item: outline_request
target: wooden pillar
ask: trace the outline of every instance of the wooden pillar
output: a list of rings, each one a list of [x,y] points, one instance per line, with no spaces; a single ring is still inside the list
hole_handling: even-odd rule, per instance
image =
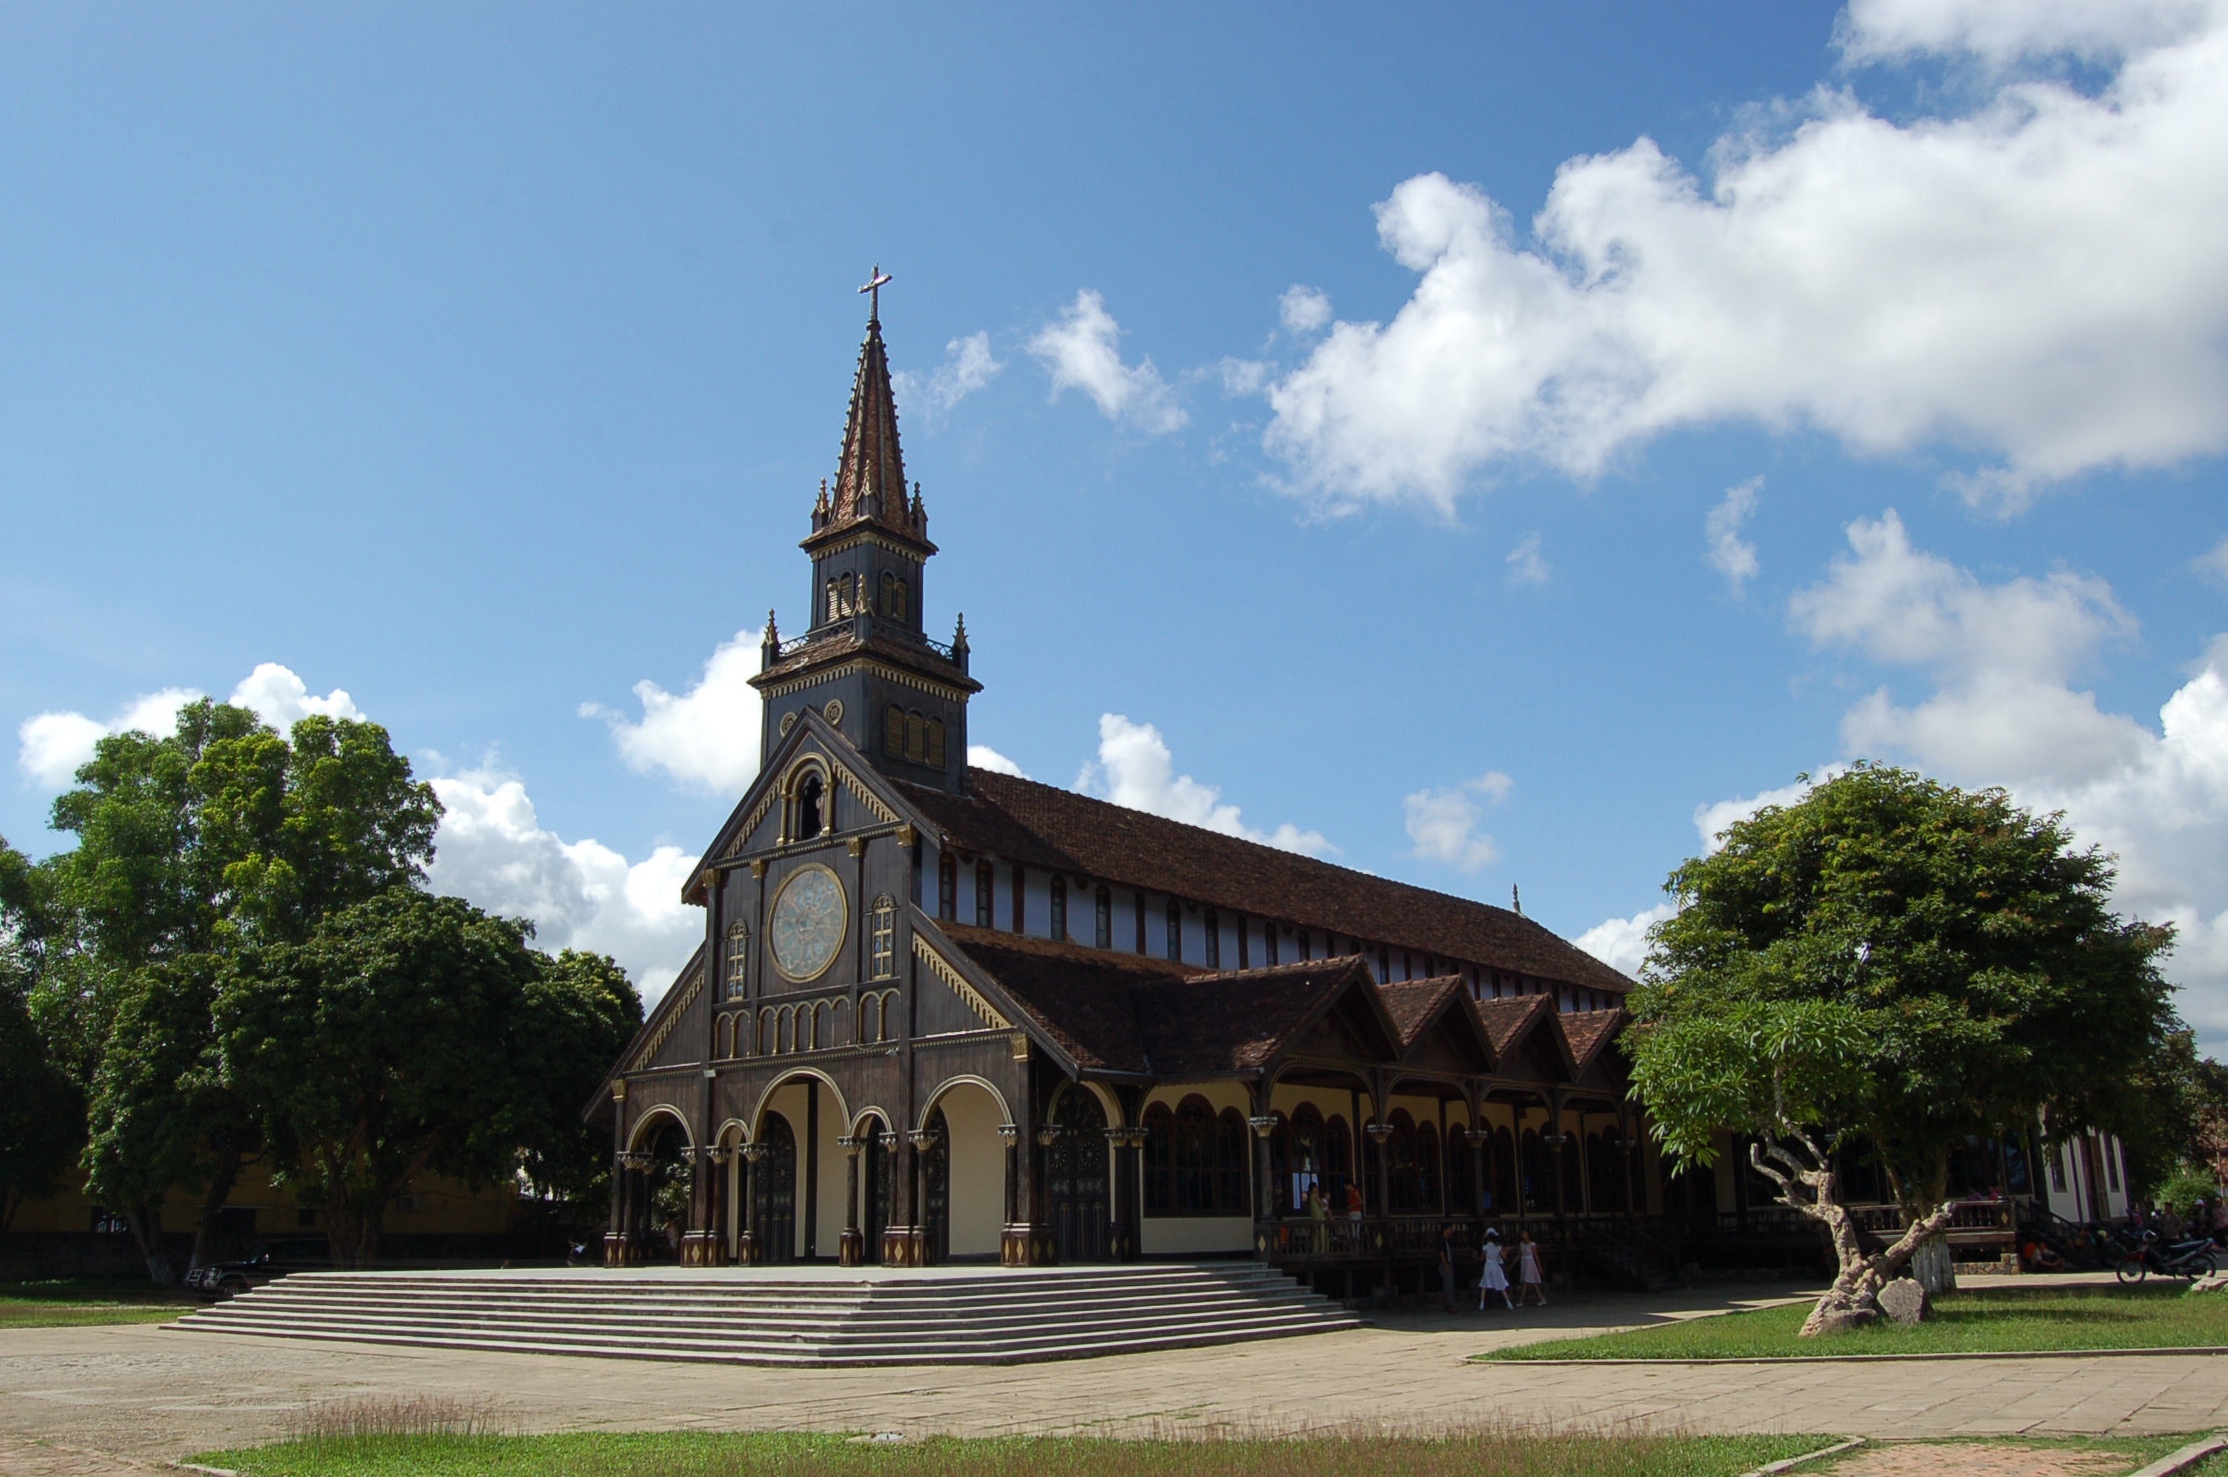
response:
[[[1138,1150],[1142,1143],[1142,1132],[1134,1127],[1113,1127],[1103,1131],[1109,1146],[1111,1185],[1109,1254],[1116,1263],[1136,1260],[1139,1240],[1138,1211]]]
[[[804,1260],[810,1261],[816,1258],[816,1244],[819,1170],[819,1081],[809,1076],[806,1080],[807,1098],[803,1196],[800,1210],[803,1220],[802,1255]],[[827,803],[832,804],[832,796]]]
[[[1255,1255],[1257,1260],[1270,1260],[1278,1249],[1278,1233],[1282,1230],[1275,1217],[1275,1188],[1271,1181],[1270,1142],[1277,1125],[1277,1118],[1266,1106],[1271,1093],[1265,1083],[1256,1097],[1256,1111],[1247,1121],[1253,1132],[1252,1152],[1253,1166],[1253,1217],[1255,1225]]]
[[[909,1267],[922,1265],[925,1236],[918,1222],[917,1209],[920,1203],[916,1138],[925,1139],[925,1135],[893,1131],[884,1134],[882,1140],[885,1150],[893,1156],[893,1191],[890,1223],[884,1228],[881,1261],[886,1266]]]
[[[744,1215],[744,1225],[739,1240],[737,1261],[745,1265],[756,1265],[764,1262],[764,1242],[759,1226],[758,1203],[751,1171],[763,1156],[765,1146],[757,1141],[739,1146],[745,1166],[745,1180],[741,1193]]]

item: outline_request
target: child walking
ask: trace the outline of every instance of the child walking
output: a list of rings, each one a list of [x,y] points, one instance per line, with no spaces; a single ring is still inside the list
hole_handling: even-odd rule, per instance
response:
[[[1498,1229],[1489,1229],[1486,1235],[1483,1256],[1484,1264],[1479,1286],[1479,1311],[1486,1311],[1488,1295],[1497,1297],[1505,1310],[1512,1307],[1509,1297],[1509,1284],[1504,1265],[1504,1252]]]
[[[1520,1306],[1536,1301],[1539,1306],[1546,1306],[1539,1249],[1526,1230],[1521,1233],[1518,1249],[1518,1278],[1520,1285],[1518,1300]]]

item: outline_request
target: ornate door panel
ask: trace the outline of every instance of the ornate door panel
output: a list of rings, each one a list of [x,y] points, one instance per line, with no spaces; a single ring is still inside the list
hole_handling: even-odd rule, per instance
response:
[[[1054,1228],[1057,1258],[1064,1263],[1103,1261],[1109,1256],[1109,1148],[1105,1136],[1106,1120],[1096,1095],[1073,1087],[1061,1096],[1051,1124],[1060,1131],[1045,1153],[1046,1186],[1049,1216]]]

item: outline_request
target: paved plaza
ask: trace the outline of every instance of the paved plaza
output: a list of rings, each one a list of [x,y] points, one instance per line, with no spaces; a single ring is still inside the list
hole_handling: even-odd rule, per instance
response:
[[[2228,1426],[2228,1355],[1592,1366],[1465,1363],[1466,1356],[1508,1342],[1688,1317],[1780,1299],[1797,1288],[1714,1289],[1652,1297],[1571,1298],[1540,1314],[1391,1314],[1367,1329],[1249,1344],[1021,1366],[791,1369],[643,1362],[188,1334],[150,1325],[12,1330],[0,1352],[0,1471],[27,1476],[131,1471],[197,1450],[277,1439],[305,1407],[337,1399],[436,1396],[482,1400],[524,1429],[808,1429],[952,1434],[1278,1432],[1351,1423],[1418,1429],[1486,1422],[1716,1432],[1814,1431],[1894,1438],[1995,1434],[2138,1435]]]

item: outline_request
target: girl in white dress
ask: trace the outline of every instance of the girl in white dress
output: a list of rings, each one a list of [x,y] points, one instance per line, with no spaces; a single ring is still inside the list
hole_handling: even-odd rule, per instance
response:
[[[1519,1299],[1521,1304],[1535,1301],[1543,1307],[1546,1303],[1539,1250],[1527,1231],[1521,1234],[1518,1249],[1518,1269],[1521,1288]]]
[[[1486,1300],[1489,1293],[1498,1296],[1504,1309],[1511,1307],[1509,1296],[1509,1283],[1504,1266],[1504,1253],[1497,1230],[1488,1230],[1484,1247],[1484,1267],[1480,1282],[1479,1310],[1484,1311],[1488,1305]]]

